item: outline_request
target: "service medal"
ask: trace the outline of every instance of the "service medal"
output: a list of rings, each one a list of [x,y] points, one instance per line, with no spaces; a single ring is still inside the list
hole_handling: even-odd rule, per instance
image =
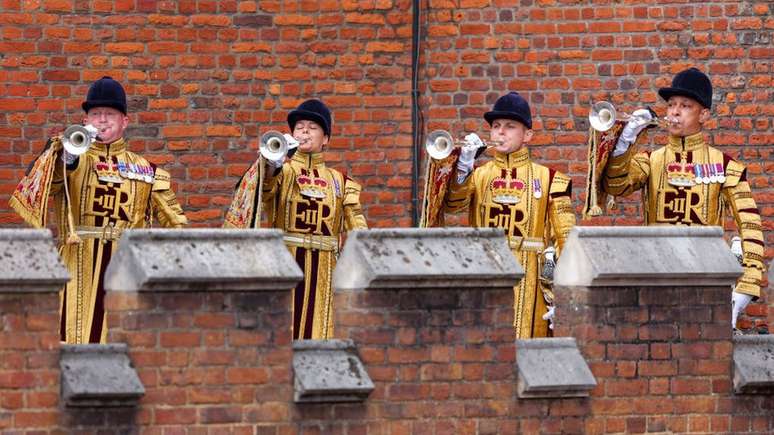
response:
[[[532,185],[533,189],[533,194],[534,198],[539,199],[542,197],[542,187],[539,179],[533,179]]]
[[[716,172],[716,170],[715,165],[710,163],[708,166],[709,167],[710,177],[710,182],[713,183],[717,183],[718,179]]]
[[[153,172],[151,167],[149,166],[145,166],[143,167],[144,177],[144,181],[147,183],[152,183],[153,181]]]
[[[118,161],[118,167],[119,175],[124,178],[128,178],[127,168],[125,162],[122,161]]]
[[[718,174],[717,178],[719,183],[724,183],[726,179],[724,172],[724,168],[722,163],[716,163],[715,165],[717,174]]]

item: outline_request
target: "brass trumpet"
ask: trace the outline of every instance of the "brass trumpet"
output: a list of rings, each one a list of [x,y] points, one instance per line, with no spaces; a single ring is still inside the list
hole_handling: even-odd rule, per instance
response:
[[[442,160],[449,156],[456,145],[464,143],[464,140],[455,140],[449,132],[445,130],[433,130],[427,137],[425,144],[426,151],[431,158],[435,160]],[[476,156],[477,157],[485,150],[491,147],[497,146],[502,143],[499,141],[489,141],[484,144],[486,145],[478,149]]]
[[[77,156],[85,153],[96,139],[98,132],[96,128],[91,125],[70,125],[64,132],[61,138],[62,145],[67,152],[72,155]]]
[[[602,132],[606,131],[613,127],[617,120],[627,121],[638,117],[630,114],[617,112],[615,108],[610,102],[605,101],[601,101],[593,104],[588,115],[590,124],[594,130]],[[667,128],[676,122],[670,118],[667,117],[663,118],[653,118],[648,125],[656,125],[663,128]]]

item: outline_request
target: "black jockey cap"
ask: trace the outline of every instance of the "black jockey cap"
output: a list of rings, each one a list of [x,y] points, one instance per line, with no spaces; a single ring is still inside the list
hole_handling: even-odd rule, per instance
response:
[[[709,110],[712,104],[712,85],[710,79],[702,72],[696,68],[692,67],[676,74],[672,81],[672,86],[659,89],[658,93],[664,100],[668,100],[671,96],[685,96],[693,99]]]
[[[322,128],[325,135],[330,137],[332,124],[331,113],[328,107],[321,101],[317,99],[309,99],[300,104],[297,108],[289,113],[287,119],[290,128],[292,132],[297,122],[301,120],[309,120],[315,122]]]
[[[83,110],[88,113],[89,110],[96,107],[110,107],[120,111],[125,115],[127,114],[127,105],[126,94],[120,83],[108,76],[104,76],[92,84],[89,89],[86,100],[82,104]]]
[[[491,126],[495,119],[508,119],[515,120],[525,125],[528,129],[532,129],[532,123],[530,107],[525,99],[516,92],[511,92],[499,98],[495,103],[492,111],[487,112],[483,115],[485,119]]]

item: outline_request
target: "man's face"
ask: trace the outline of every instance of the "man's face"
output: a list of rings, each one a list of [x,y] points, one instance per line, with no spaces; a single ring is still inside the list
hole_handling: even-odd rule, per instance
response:
[[[309,153],[321,152],[324,146],[328,143],[329,137],[325,135],[321,126],[315,122],[310,120],[299,120],[294,127],[292,135],[299,142],[298,151]]]
[[[691,98],[683,96],[671,96],[667,102],[667,116],[672,122],[668,128],[669,135],[683,137],[692,135],[701,131],[703,123],[709,119],[710,111],[695,100]]]
[[[532,139],[533,131],[520,122],[509,119],[497,119],[492,122],[490,133],[490,139],[500,143],[495,146],[496,151],[508,154],[518,150]]]
[[[89,124],[97,128],[98,132],[97,140],[104,143],[111,143],[123,137],[124,132],[127,127],[130,119],[120,111],[109,107],[96,107],[89,110],[84,121],[85,124]]]

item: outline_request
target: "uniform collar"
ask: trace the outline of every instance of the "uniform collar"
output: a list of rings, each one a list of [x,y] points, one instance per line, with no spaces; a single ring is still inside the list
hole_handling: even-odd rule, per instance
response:
[[[679,136],[670,136],[669,138],[668,145],[669,149],[677,152],[688,151],[695,151],[701,149],[706,145],[704,139],[703,134],[701,131],[692,135],[683,137]]]
[[[309,153],[297,151],[294,154],[291,160],[295,162],[300,163],[303,167],[310,168],[316,167],[324,165],[323,152]]]
[[[495,153],[495,162],[500,166],[509,167],[507,168],[515,167],[519,167],[529,163],[530,157],[528,148],[525,146],[520,149],[509,154],[498,152]]]
[[[101,155],[108,154],[114,154],[122,152],[126,150],[126,142],[123,137],[109,144],[95,141],[90,147],[89,150]]]

